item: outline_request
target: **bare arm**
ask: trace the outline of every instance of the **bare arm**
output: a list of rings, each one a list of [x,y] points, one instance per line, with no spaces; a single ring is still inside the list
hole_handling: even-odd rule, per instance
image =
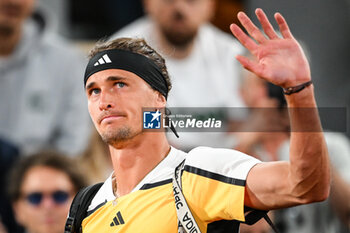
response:
[[[304,90],[286,97],[288,108],[295,108],[289,112],[291,127],[290,156],[290,162],[272,162],[259,164],[252,168],[248,176],[245,197],[245,205],[260,209],[273,209],[324,200],[328,197],[330,180],[328,153],[321,126],[314,96],[313,86],[308,86]],[[274,84],[284,88],[296,86],[311,80],[309,65],[300,46],[291,33],[285,20],[278,12],[275,17],[283,37],[279,38],[262,10],[257,8],[256,14],[267,37],[258,29],[244,13],[239,13],[238,18],[247,31],[255,40],[253,40],[247,35],[235,24],[231,25],[231,31],[240,42],[255,56],[256,60],[251,60],[242,56],[236,57],[243,67],[253,72],[258,76]],[[306,112],[298,109],[306,107],[312,109]],[[300,129],[307,129],[313,132],[300,132]]]

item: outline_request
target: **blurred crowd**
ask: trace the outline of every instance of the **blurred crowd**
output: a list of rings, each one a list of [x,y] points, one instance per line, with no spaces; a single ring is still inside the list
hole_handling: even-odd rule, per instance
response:
[[[289,130],[288,114],[285,110],[285,101],[280,88],[269,84],[241,68],[234,55],[245,53],[244,49],[228,31],[228,25],[236,20],[233,16],[239,11],[245,9],[245,1],[221,0],[208,0],[70,1],[36,0],[0,0],[0,186],[0,233],[62,233],[70,204],[76,192],[83,187],[106,179],[113,172],[108,147],[102,140],[89,118],[83,84],[83,76],[89,48],[99,39],[113,39],[119,37],[142,37],[164,57],[173,85],[169,96],[168,107],[208,108],[208,112],[201,112],[202,117],[221,115],[216,111],[219,107],[232,108],[246,108],[243,124],[241,116],[230,115],[227,119],[234,126],[239,121],[240,133],[228,132],[202,133],[180,133],[180,139],[169,133],[169,140],[173,146],[186,150],[200,145],[233,148],[254,156],[263,161],[288,160]],[[332,164],[332,182],[330,198],[325,202],[269,212],[281,233],[350,233],[350,141],[344,132],[327,132],[325,135]],[[242,225],[241,233],[268,233],[272,231],[269,225],[262,220],[252,226]]]

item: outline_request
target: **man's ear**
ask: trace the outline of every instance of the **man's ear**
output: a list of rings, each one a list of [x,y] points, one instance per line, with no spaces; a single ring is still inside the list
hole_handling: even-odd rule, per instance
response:
[[[159,92],[157,90],[157,101],[156,99],[157,103],[157,107],[160,108],[165,108],[166,106],[167,101],[164,95],[163,95]]]

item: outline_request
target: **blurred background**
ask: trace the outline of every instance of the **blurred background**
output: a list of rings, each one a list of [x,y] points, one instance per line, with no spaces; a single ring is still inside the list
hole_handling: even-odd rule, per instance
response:
[[[82,80],[87,53],[99,39],[108,38],[130,23],[144,16],[143,0],[0,0],[0,167],[0,186],[6,188],[0,189],[0,233],[18,232],[22,233],[26,227],[26,232],[48,232],[49,227],[43,231],[30,230],[24,223],[20,228],[11,209],[11,202],[5,197],[10,167],[16,170],[15,160],[40,152],[43,148],[58,150],[66,156],[75,158],[74,165],[81,167],[88,184],[105,180],[112,172],[108,149],[90,122],[86,109],[86,99],[83,91]],[[327,142],[334,159],[334,190],[333,199],[342,201],[328,206],[341,211],[333,211],[342,222],[342,231],[337,231],[335,227],[324,233],[340,233],[350,232],[350,140],[350,112],[350,0],[299,0],[289,1],[267,0],[215,0],[215,13],[211,19],[211,23],[228,34],[224,35],[216,29],[209,29],[214,35],[211,42],[219,44],[228,41],[229,46],[236,47],[234,54],[242,52],[233,42],[234,38],[230,33],[229,26],[232,22],[239,24],[236,16],[239,11],[245,11],[258,26],[254,11],[257,7],[263,8],[276,29],[277,26],[273,19],[273,14],[278,11],[285,17],[294,36],[300,41],[309,58],[316,96],[319,107],[340,107],[346,110],[347,125],[339,121],[339,116],[324,114],[329,125],[340,125],[341,136],[331,136]],[[295,209],[271,215],[282,232],[314,233],[323,231],[303,231],[287,224],[302,225],[306,222],[322,227],[328,222],[318,218],[318,213],[326,213],[323,207],[317,206],[306,210]],[[207,46],[209,52],[217,51],[218,57],[210,55],[206,58],[210,62],[200,64],[210,64],[214,72],[210,73],[202,67],[194,71],[192,65],[186,59],[180,59],[194,72],[181,71],[190,76],[198,75],[201,81],[206,73],[214,83],[219,83],[220,75],[218,66],[226,71],[220,59],[225,60],[235,56],[225,47],[228,43],[223,43],[222,50],[217,50],[215,46]],[[255,135],[256,142],[247,146],[241,139],[233,139],[242,147],[241,151],[248,153],[271,143],[288,142],[288,137],[284,135],[280,138],[264,138],[260,135]],[[209,90],[197,86],[198,82],[193,80],[194,88],[177,77],[183,85],[188,86],[191,91],[179,91],[179,95],[187,94],[198,95],[201,103],[208,104],[203,98],[210,96],[217,96],[212,85],[208,82]],[[230,69],[225,78],[220,83],[225,87],[229,86],[227,80],[232,78],[239,79],[235,84],[235,93],[238,97],[239,86],[244,84],[240,77],[242,75],[235,62],[235,69]],[[256,229],[242,228],[243,233],[264,233],[271,232],[269,227],[257,225]],[[170,54],[165,54],[169,71],[175,71],[178,64]],[[254,96],[266,87],[260,83],[254,86],[250,84],[246,90],[250,90]],[[29,21],[32,3],[40,14],[33,14],[38,25],[34,26]],[[22,5],[22,8],[1,8],[10,2]],[[265,161],[279,160],[283,157],[265,158],[257,153],[256,157]],[[17,18],[11,27],[7,28],[8,23],[1,18],[5,15],[4,19]],[[22,28],[22,24],[26,26],[23,34],[16,34],[18,28]],[[223,99],[229,99],[220,88],[219,93]],[[53,213],[58,205],[52,205],[48,212]],[[181,0],[189,4],[201,0]],[[65,214],[57,221],[62,222],[67,218]],[[233,63],[226,62],[226,66],[233,67]],[[219,98],[215,104],[222,107]],[[38,214],[44,214],[41,209],[37,208]],[[163,0],[171,4],[176,0]],[[180,74],[186,81],[190,77]],[[279,220],[279,216],[285,216],[286,220]],[[186,150],[196,145],[180,148]],[[324,218],[331,219],[328,215],[323,214]],[[272,144],[275,149],[281,145]],[[14,43],[8,43],[12,37]],[[200,52],[199,59],[204,57]],[[22,82],[23,78],[30,81]],[[315,216],[313,221],[309,216]],[[28,37],[31,42],[26,43]],[[21,35],[24,39],[18,39]]]
[[[311,61],[312,76],[315,84],[318,105],[324,107],[345,107],[349,110],[350,102],[350,42],[350,0],[339,0],[335,1],[329,0],[288,1],[268,0],[216,0],[216,14],[212,21],[216,26],[225,31],[229,32],[229,23],[237,21],[236,13],[242,9],[257,23],[253,10],[258,7],[262,8],[271,19],[275,11],[281,12],[287,20],[294,36],[303,43],[307,50]],[[142,6],[142,0],[76,0],[72,1],[66,0],[40,0],[39,5],[48,10],[57,31],[66,37],[73,40],[85,48],[89,48],[89,42],[93,42],[101,38],[108,37],[116,31],[144,14]],[[350,136],[349,125],[346,134]],[[347,109],[348,120],[350,119],[350,115]],[[329,119],[335,121],[337,119]]]

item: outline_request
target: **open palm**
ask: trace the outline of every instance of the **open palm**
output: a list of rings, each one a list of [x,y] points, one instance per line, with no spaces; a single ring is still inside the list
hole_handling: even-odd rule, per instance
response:
[[[257,8],[256,13],[264,31],[268,38],[254,25],[247,15],[242,12],[238,13],[238,18],[243,26],[245,28],[252,38],[251,38],[236,25],[232,23],[231,27],[231,31],[240,42],[255,56],[255,60],[239,55],[236,57],[241,64],[247,69],[253,72],[260,77],[274,84],[285,88],[298,85],[305,82],[310,81],[311,78],[309,65],[305,56],[300,46],[291,33],[286,22],[280,13],[275,13],[275,18],[279,26],[283,38],[278,37],[263,11]]]

